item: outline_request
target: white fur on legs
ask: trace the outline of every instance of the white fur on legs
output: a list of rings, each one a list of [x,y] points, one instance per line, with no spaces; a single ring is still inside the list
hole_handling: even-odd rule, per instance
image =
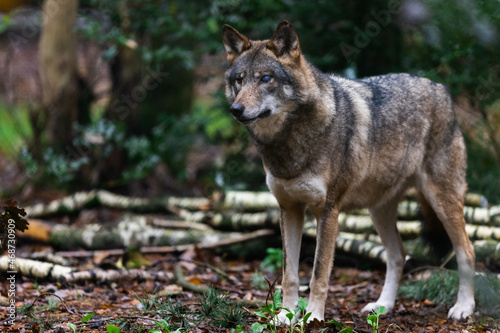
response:
[[[473,314],[475,306],[473,282],[474,284],[474,271],[473,264],[468,261],[464,251],[457,251],[456,254],[459,272],[459,289],[456,304],[449,310],[448,315],[449,318],[460,320],[464,319]]]
[[[333,262],[335,246],[335,242],[338,234],[338,209],[334,207],[327,209],[321,210],[314,212],[318,222],[317,229],[316,244],[316,248],[314,261],[313,272],[310,284],[310,294],[309,303],[307,307],[306,312],[311,314],[307,321],[310,322],[316,319],[320,321],[324,320],[325,301],[328,295],[330,274],[333,266]]]
[[[321,281],[316,280],[313,275],[310,285],[311,285],[311,293],[306,311],[306,313],[311,313],[311,315],[308,319],[308,323],[309,322],[315,319],[322,321],[324,320],[325,303],[328,291],[328,282],[325,286]]]
[[[305,209],[303,205],[298,204],[286,209],[282,207],[281,212],[280,220],[283,243],[283,271],[282,292],[283,298],[282,307],[292,310],[298,306],[298,290],[299,286],[298,269],[299,260]],[[285,316],[289,311],[281,310],[277,317],[280,322],[286,325],[290,325],[290,320]]]
[[[459,289],[456,304],[449,310],[448,315],[449,318],[460,320],[465,319],[473,313],[475,307],[474,292],[475,257],[473,247],[469,239],[465,229],[466,223],[463,214],[463,204],[461,200],[454,201],[449,199],[445,202],[441,200],[446,196],[442,194],[428,189],[436,188],[429,178],[423,185],[423,193],[427,200],[432,206],[439,219],[442,223],[453,245],[453,249],[455,250],[458,267],[459,277]],[[465,184],[463,188],[456,192],[462,193],[465,192]]]
[[[403,268],[404,260],[404,250],[400,236],[396,227],[397,211],[397,206],[398,200],[395,199],[380,207],[370,209],[370,213],[375,227],[386,249],[386,276],[382,292],[377,301],[368,304],[361,310],[364,312],[370,312],[382,306],[386,307],[386,313],[393,309]]]

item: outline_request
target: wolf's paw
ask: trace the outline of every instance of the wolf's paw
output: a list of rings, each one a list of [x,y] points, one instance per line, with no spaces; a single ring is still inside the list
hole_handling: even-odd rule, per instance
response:
[[[390,312],[393,308],[394,304],[381,302],[373,302],[368,304],[360,311],[365,312],[371,312],[383,306],[387,309],[386,310],[384,313],[386,313]]]
[[[448,318],[459,320],[461,320],[465,319],[471,315],[472,315],[474,311],[475,304],[472,300],[472,302],[463,302],[455,304],[449,311],[448,314]]]
[[[313,311],[307,320],[307,323],[313,322],[314,320],[318,320],[320,322],[324,321],[324,316],[322,314],[318,313],[315,313]]]

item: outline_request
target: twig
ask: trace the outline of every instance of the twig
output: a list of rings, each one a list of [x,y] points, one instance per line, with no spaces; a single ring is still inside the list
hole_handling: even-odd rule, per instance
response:
[[[57,298],[58,298],[65,308],[68,313],[74,314],[78,314],[78,312],[75,312],[69,309],[66,305],[63,299],[54,293],[46,292],[42,292],[41,294],[37,296],[33,302],[26,308],[26,311],[29,311],[34,305],[42,296],[53,296]]]
[[[187,281],[184,276],[182,269],[182,266],[178,265],[176,265],[174,269],[174,277],[177,284],[186,289],[199,293],[206,294],[209,292],[209,288],[207,286],[203,285],[197,285],[193,283]]]
[[[455,251],[453,249],[438,268],[443,269],[446,265],[453,257],[455,255]]]

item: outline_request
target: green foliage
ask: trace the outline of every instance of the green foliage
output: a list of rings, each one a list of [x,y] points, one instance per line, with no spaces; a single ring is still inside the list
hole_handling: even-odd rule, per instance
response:
[[[9,15],[3,15],[1,20],[0,21],[0,34],[1,34],[6,30],[13,24],[12,19]]]
[[[456,271],[442,270],[433,270],[429,278],[415,281],[411,283],[408,280],[404,285],[399,288],[399,294],[403,297],[417,299],[427,299],[436,303],[442,303],[448,305],[452,304],[458,291],[458,274]]]
[[[270,333],[276,333],[279,325],[279,321],[276,316],[276,312],[282,309],[281,304],[282,306],[281,295],[281,290],[277,289],[274,294],[272,302],[266,304],[266,306],[255,311],[254,314],[260,317],[265,319],[267,322],[267,326],[259,323],[254,323],[251,327],[252,332],[261,332],[267,327]]]
[[[367,319],[368,324],[372,326],[372,332],[374,333],[378,332],[379,322],[379,318],[381,314],[385,313],[386,309],[384,306],[381,306],[373,311],[373,314],[369,315],[366,319]]]
[[[109,333],[119,333],[121,332],[120,328],[116,327],[118,326],[111,325],[107,325],[106,327],[106,331]]]
[[[83,325],[93,318],[96,314],[95,312],[91,312],[83,317],[82,318],[81,322],[82,324],[79,331],[77,332],[82,332],[83,326]],[[71,323],[67,323],[67,325],[72,331],[76,333],[77,326]]]
[[[146,177],[150,174],[156,165],[161,162],[163,156],[173,170],[179,173],[185,169],[185,159],[188,148],[191,144],[189,133],[186,129],[187,122],[179,124],[175,129],[170,129],[172,135],[165,138],[164,134],[170,126],[167,119],[152,130],[152,137],[140,136],[126,136],[124,129],[119,125],[101,118],[96,124],[86,126],[74,125],[77,133],[72,147],[66,147],[65,153],[57,152],[49,146],[43,153],[42,163],[38,163],[26,147],[22,151],[21,157],[27,171],[31,174],[37,174],[49,179],[54,180],[61,184],[68,184],[82,178],[83,175],[102,166],[102,161],[111,158],[112,154],[118,154],[122,153],[126,155],[124,171],[113,180],[113,184],[117,185]],[[179,140],[173,140],[174,136],[178,136]],[[93,185],[106,185],[94,183]]]
[[[484,315],[497,318],[500,318],[500,310],[497,305],[500,304],[500,279],[494,274],[478,273],[475,277],[475,298],[477,302],[477,307]]]
[[[496,1],[440,1],[426,0],[415,2],[423,16],[418,18],[403,1],[389,2],[385,0],[364,1],[232,0],[215,0],[210,2],[184,1],[127,0],[121,1],[81,0],[81,7],[94,9],[100,16],[85,16],[79,26],[80,34],[105,46],[104,58],[114,64],[119,63],[118,54],[124,49],[136,51],[145,67],[166,70],[170,73],[187,73],[173,76],[170,84],[174,86],[189,75],[196,76],[192,70],[196,66],[201,54],[223,52],[220,34],[223,24],[230,24],[254,40],[269,37],[279,20],[288,19],[294,24],[301,42],[301,48],[311,62],[324,71],[342,73],[354,77],[400,72],[422,75],[449,86],[453,96],[464,97],[476,113],[472,118],[473,126],[467,142],[469,153],[468,181],[471,190],[484,193],[492,202],[500,202],[499,180],[500,160],[500,121],[492,118],[493,106],[498,102],[500,94],[500,8]],[[195,103],[193,110],[174,108],[171,102],[182,98],[164,87],[148,95],[157,94],[161,98],[141,103],[141,115],[167,113],[153,130],[135,137],[123,137],[123,141],[108,138],[107,143],[87,145],[94,150],[86,157],[44,148],[40,159],[34,159],[25,149],[21,154],[29,175],[38,172],[39,177],[67,183],[80,179],[89,179],[85,169],[92,169],[108,154],[105,146],[112,146],[126,155],[124,172],[113,179],[117,185],[147,176],[159,161],[165,162],[179,181],[186,178],[186,156],[196,143],[203,142],[230,146],[224,160],[204,174],[203,182],[230,189],[261,189],[264,179],[261,163],[244,155],[250,139],[242,127],[232,119],[221,91],[212,103]],[[24,137],[31,135],[26,112],[7,113],[0,107],[0,121],[3,130],[0,134],[0,151],[16,157]],[[395,12],[381,20],[381,13],[388,13],[389,3],[396,3]],[[4,16],[0,25],[0,33],[11,24],[9,16]],[[376,31],[366,32],[375,25],[379,27]]]
[[[161,324],[163,329],[173,327],[177,329],[188,329],[197,324],[205,321],[212,326],[230,328],[235,328],[239,332],[238,328],[246,324],[247,313],[242,306],[227,299],[227,294],[220,293],[216,288],[210,288],[208,293],[199,295],[197,306],[198,310],[192,311],[187,306],[174,302],[170,299],[163,297],[157,297],[153,295],[149,295],[138,299],[143,307],[144,313],[159,315],[162,319]]]
[[[301,333],[305,333],[305,326],[308,320],[312,314],[311,312],[307,313],[306,312],[307,307],[308,303],[306,300],[299,296],[298,303],[298,308],[291,311],[288,309],[284,309],[289,312],[286,315],[290,322],[290,331],[292,332],[297,331]]]
[[[11,106],[0,104],[0,124],[2,124],[2,129],[0,132],[0,152],[11,158],[16,158],[25,142],[31,137],[32,133],[29,117],[29,109],[21,106]],[[0,24],[0,34],[2,29]]]
[[[213,325],[221,327],[234,327],[237,325],[242,325],[246,323],[246,313],[240,305],[230,302],[227,298],[227,294],[220,294],[218,290],[214,288],[209,288],[209,292],[205,295],[204,293],[198,297],[202,315],[210,321]]]
[[[162,329],[153,329],[148,332],[153,333],[164,333],[162,332],[169,333],[179,333],[183,332],[179,329],[172,331],[169,328],[169,326],[167,321],[163,319],[159,320],[161,321],[154,321],[156,325],[160,327]]]
[[[476,138],[474,138],[469,135],[465,135],[465,138],[468,149],[468,158],[467,181],[470,189],[485,196],[490,203],[500,203],[500,168],[496,167],[497,162],[489,147],[484,143],[488,143],[488,139],[483,132],[478,132]]]
[[[428,278],[411,282],[407,281],[404,285],[399,288],[399,293],[402,297],[417,299],[427,299],[433,302],[449,305],[454,303],[458,289],[459,278],[457,271],[441,270],[434,270]],[[496,316],[500,316],[496,307],[500,302],[500,280],[493,274],[478,273],[475,277],[475,298],[477,301],[477,309],[488,315]]]
[[[288,328],[288,332],[298,332],[303,333],[308,330],[307,323],[312,313],[307,311],[308,302],[303,298],[299,296],[298,303],[298,307],[292,310],[292,309],[282,307],[281,296],[281,290],[277,289],[275,292],[271,303],[267,303],[265,307],[261,308],[253,313],[258,316],[265,319],[267,323],[262,323],[256,322],[252,324],[250,328],[252,333],[260,333],[267,329],[270,333],[279,332],[281,331],[278,327],[281,323],[277,316],[277,312],[281,310],[286,312],[286,316],[290,323]],[[345,327],[333,318],[331,320],[325,323],[339,330],[339,333],[351,333],[356,332],[350,327]],[[378,326],[378,316],[386,310],[384,308],[380,313],[376,312]],[[321,329],[321,333],[327,330],[327,328]]]
[[[280,248],[267,248],[266,250],[267,254],[266,256],[261,263],[261,268],[270,272],[270,273],[274,273],[277,270],[282,268],[283,262],[283,250]]]

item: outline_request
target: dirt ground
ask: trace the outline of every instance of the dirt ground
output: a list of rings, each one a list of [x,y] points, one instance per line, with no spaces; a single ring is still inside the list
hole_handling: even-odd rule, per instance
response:
[[[15,299],[18,312],[13,325],[7,326],[8,312],[5,306],[0,311],[0,327],[2,332],[72,332],[68,324],[76,325],[76,332],[106,332],[106,326],[112,324],[121,328],[121,332],[147,332],[155,327],[154,320],[161,320],[159,314],[144,308],[139,299],[144,299],[155,293],[165,293],[164,299],[169,299],[175,304],[182,304],[185,313],[197,314],[200,310],[200,296],[195,292],[180,287],[172,274],[172,280],[162,282],[150,280],[142,281],[101,282],[97,281],[68,285],[46,281],[38,281],[24,277],[18,277]],[[264,300],[269,296],[267,284],[261,279],[260,283],[256,283],[256,272],[264,273],[261,269],[259,260],[246,261],[226,258],[222,255],[197,250],[179,255],[147,255],[152,265],[143,269],[173,273],[175,265],[181,265],[186,280],[196,285],[210,285],[227,294],[229,300]],[[359,312],[365,303],[375,300],[380,292],[384,276],[382,271],[366,271],[345,267],[335,267],[331,279],[325,317],[327,321],[335,319],[345,327],[350,327],[357,332],[373,332],[366,320],[366,314]],[[499,323],[493,319],[478,316],[471,318],[465,323],[446,319],[447,307],[425,300],[419,301],[399,298],[393,311],[380,317],[378,332],[499,332]],[[231,327],[218,327],[206,320],[197,320],[191,315],[187,321],[190,327],[188,332],[229,332]],[[242,325],[244,332],[250,332],[251,323],[265,321],[252,313],[256,306],[244,305],[246,325]],[[313,267],[307,261],[301,263],[301,285],[306,285]],[[332,324],[317,323],[308,327],[306,331],[311,332],[327,328],[324,332],[339,332]],[[79,268],[84,270],[95,267],[94,259],[79,260]],[[10,282],[2,278],[1,287],[4,297]],[[279,278],[278,273],[266,273],[266,278],[271,282]],[[82,317],[92,312],[97,314],[83,325]],[[108,267],[112,268],[118,258],[110,257]],[[19,312],[27,305],[31,305],[25,315]],[[174,313],[172,323],[181,321]],[[307,291],[301,291],[301,296],[307,297]],[[280,332],[288,332],[284,327]],[[29,248],[25,251],[31,251],[36,248]]]

